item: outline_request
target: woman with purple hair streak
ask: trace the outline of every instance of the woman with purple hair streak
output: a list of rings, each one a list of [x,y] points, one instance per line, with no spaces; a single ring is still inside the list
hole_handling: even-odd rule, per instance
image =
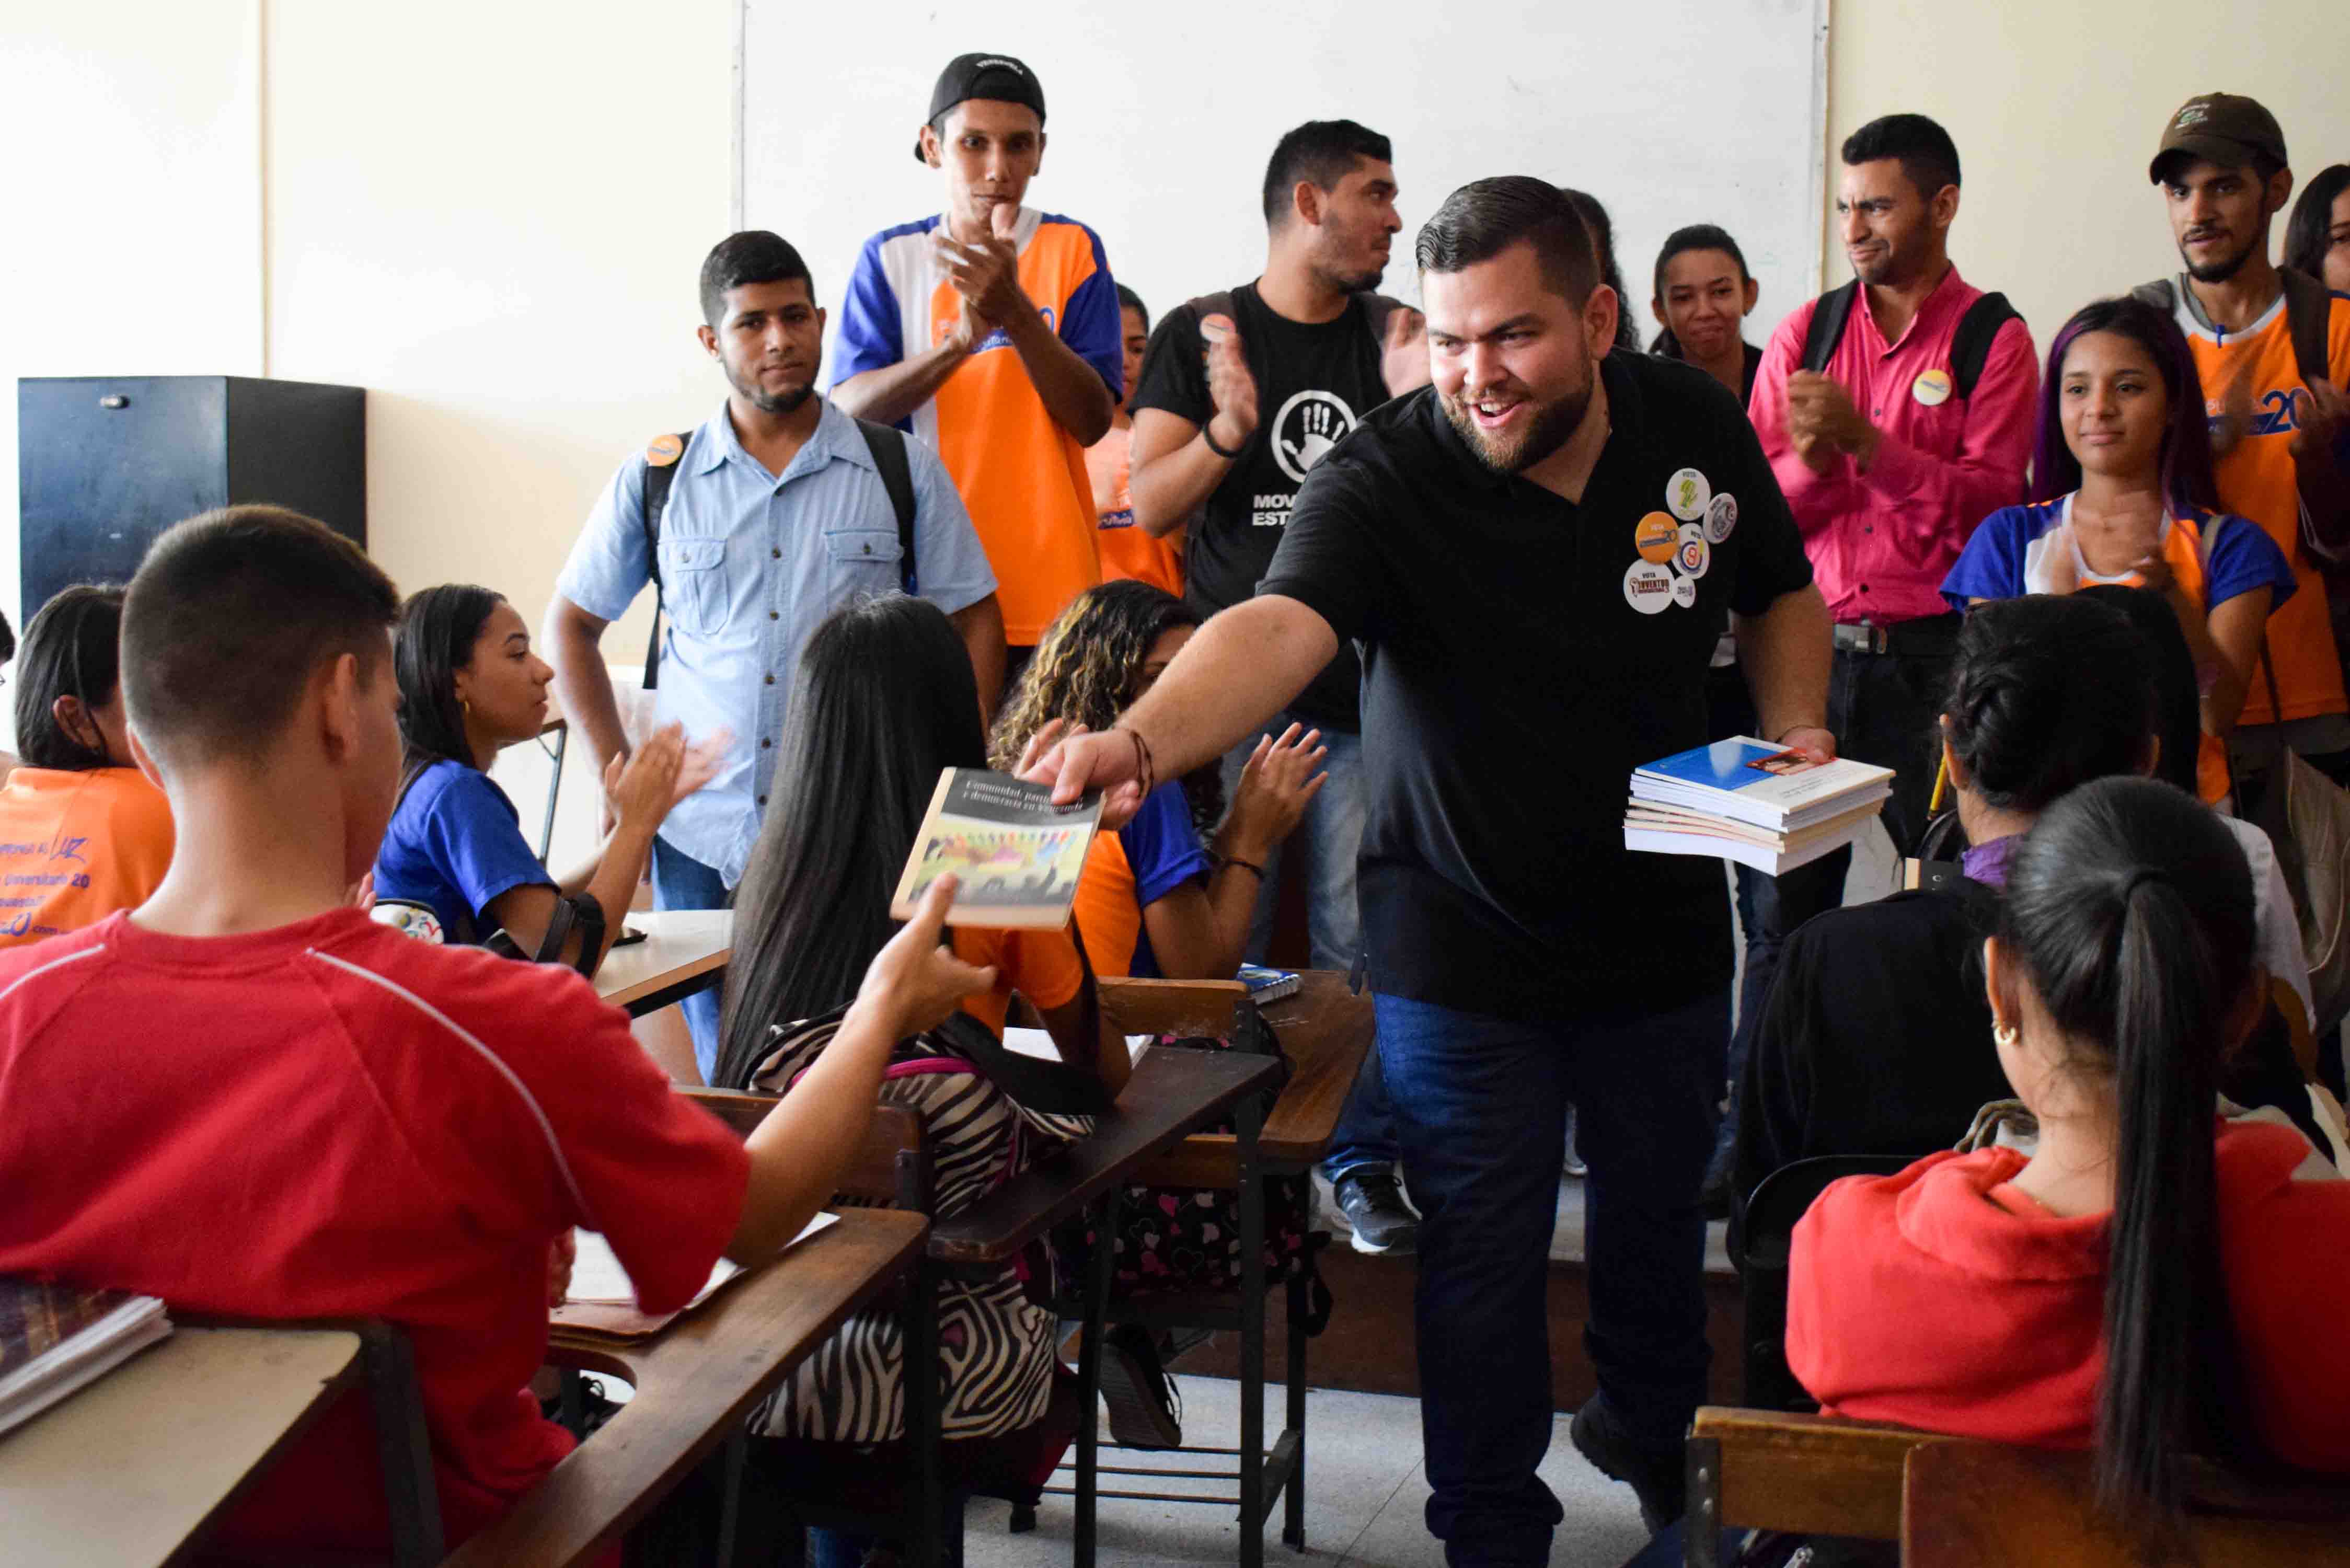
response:
[[[2216,805],[2230,792],[2224,738],[2234,727],[2254,676],[2267,618],[2294,590],[2294,578],[2282,553],[2258,524],[2218,509],[2203,389],[2188,345],[2174,321],[2137,300],[2122,298],[2095,302],[2072,316],[2052,344],[2041,390],[2033,502],[1991,514],[1975,532],[1941,588],[1954,607],[2032,593],[2066,593],[2095,583],[2120,583],[2158,594],[2175,613],[2196,662],[2202,736],[2197,772],[2199,793]]]

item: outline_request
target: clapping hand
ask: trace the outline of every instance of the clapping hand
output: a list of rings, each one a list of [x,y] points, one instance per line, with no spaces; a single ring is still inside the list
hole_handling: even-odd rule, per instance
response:
[[[1255,432],[1259,421],[1258,388],[1250,370],[1235,325],[1228,316],[1215,312],[1202,317],[1199,325],[1204,344],[1208,391],[1213,412],[1207,427],[1210,440],[1223,451],[1237,451]]]
[[[966,318],[972,315],[997,327],[1010,328],[1024,316],[1034,317],[1036,311],[1022,289],[1018,276],[1018,254],[1011,235],[1018,219],[1018,209],[1005,202],[990,210],[990,232],[972,244],[957,240],[943,224],[932,233],[932,244],[951,285],[966,303]]]

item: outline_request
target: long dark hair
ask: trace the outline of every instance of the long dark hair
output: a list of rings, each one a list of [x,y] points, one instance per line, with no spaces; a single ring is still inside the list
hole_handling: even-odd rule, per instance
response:
[[[2319,171],[2306,182],[2287,220],[2282,247],[2282,263],[2314,278],[2323,278],[2324,259],[2331,245],[2332,207],[2344,190],[2350,187],[2350,164],[2335,163]]]
[[[80,584],[62,588],[37,611],[26,628],[17,665],[15,722],[19,754],[25,764],[71,773],[132,763],[130,758],[113,759],[72,735],[57,722],[53,709],[58,697],[75,696],[87,715],[113,700],[120,680],[120,631],[125,590],[120,587]]]
[[[1098,732],[1107,730],[1136,698],[1143,667],[1151,649],[1166,632],[1202,625],[1202,617],[1186,602],[1152,585],[1133,579],[1113,579],[1082,592],[1046,628],[1014,692],[998,716],[991,742],[991,765],[1011,771],[1031,737],[1055,718]],[[1212,834],[1222,815],[1224,801],[1220,769],[1211,763],[1185,776],[1182,782],[1193,825],[1204,839]]]
[[[1631,319],[1630,304],[1616,257],[1611,220],[1603,204],[1596,198],[1578,189],[1562,186],[1558,189],[1581,217],[1590,234],[1602,279],[1616,294],[1618,300],[1618,320],[1613,348],[1638,351],[1639,331]]]
[[[2137,299],[2126,296],[2093,302],[2068,319],[2051,345],[2042,382],[2033,470],[2034,501],[2054,500],[2080,488],[2083,470],[2064,440],[2061,403],[2064,360],[2074,340],[2089,333],[2110,332],[2130,338],[2146,350],[2162,378],[2168,400],[2169,422],[2160,453],[2160,482],[2165,502],[2174,514],[2220,510],[2204,394],[2191,350],[2173,318]]]
[[[762,829],[735,895],[734,954],[726,977],[716,1084],[736,1087],[766,1050],[769,1026],[821,1014],[853,997],[867,965],[897,928],[888,912],[892,892],[943,768],[987,765],[976,684],[965,647],[944,614],[927,601],[896,595],[851,604],[820,624],[802,653]]]
[[[2154,699],[2148,643],[2124,611],[2086,595],[2033,595],[1980,604],[1969,611],[1959,630],[1945,704],[1947,739],[1974,793],[1996,809],[2035,814],[2092,780],[2139,771],[2153,726]]]
[[[2066,1069],[2110,1084],[2119,1126],[2104,1314],[2106,1358],[2098,1394],[2094,1481],[2097,1503],[2113,1518],[2176,1532],[2182,1453],[2241,1452],[2234,1342],[2219,1257],[2212,1116],[2230,1028],[2251,986],[2256,937],[2253,888],[2245,856],[2224,822],[2186,793],[2147,779],[2107,779],[2084,786],[2050,807],[2017,853],[2002,909],[2001,940],[2072,1051]]]
[[[1686,225],[1669,235],[1656,260],[1653,277],[1653,298],[1663,301],[1667,264],[1681,254],[1716,249],[1728,254],[1736,265],[1742,286],[1752,279],[1741,248],[1726,230],[1711,223]],[[1650,353],[1677,359],[1684,358],[1680,345],[1669,327],[1662,327],[1649,344]]]
[[[420,773],[439,761],[449,760],[478,767],[454,685],[455,673],[471,665],[476,642],[491,615],[505,599],[492,590],[473,585],[448,584],[420,591],[404,601],[397,626],[394,649],[395,673],[402,705],[399,719],[404,744],[401,788],[403,792]]]

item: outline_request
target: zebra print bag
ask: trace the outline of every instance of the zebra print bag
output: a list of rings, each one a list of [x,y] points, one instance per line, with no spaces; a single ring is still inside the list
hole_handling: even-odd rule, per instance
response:
[[[984,1024],[958,1013],[940,1027],[899,1044],[886,1070],[880,1098],[920,1115],[932,1147],[935,1220],[962,1213],[1033,1162],[1041,1152],[1088,1134],[1090,1116],[1024,1105],[997,1081],[999,1075],[1033,1083],[1035,1096],[1057,1105],[1103,1102],[1099,1083],[1058,1067],[1073,1083],[1003,1070],[995,1059],[1007,1054]],[[1009,1267],[986,1280],[946,1279],[939,1286],[937,1311],[941,1430],[947,1439],[1001,1436],[1043,1419],[1049,1401],[1055,1356],[1053,1314],[1031,1301],[1018,1269]],[[764,1435],[868,1444],[904,1437],[901,1323],[894,1312],[876,1310],[853,1316],[754,1413],[753,1430]],[[750,1071],[745,1087],[780,1094],[812,1064],[837,1029],[844,1010],[770,1030],[774,1048]],[[1028,1067],[1055,1065],[1014,1057]]]

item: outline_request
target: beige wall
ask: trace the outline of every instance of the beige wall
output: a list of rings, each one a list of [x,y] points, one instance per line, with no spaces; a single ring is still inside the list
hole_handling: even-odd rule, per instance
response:
[[[2177,267],[2161,199],[2145,173],[2168,114],[2195,92],[2221,89],[2256,96],[2278,117],[2299,174],[2350,159],[2350,8],[2334,0],[1831,0],[1829,154],[1856,128],[1880,114],[1908,109],[1930,114],[1950,130],[1961,155],[1964,201],[1951,237],[1952,258],[1970,283],[2008,294],[2043,348],[2074,309]],[[1832,227],[1825,234],[1824,275],[1832,286],[1851,276]]]

